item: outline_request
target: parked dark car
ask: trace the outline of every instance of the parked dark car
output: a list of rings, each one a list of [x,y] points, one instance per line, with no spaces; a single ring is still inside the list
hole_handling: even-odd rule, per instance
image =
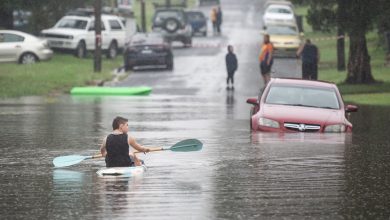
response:
[[[196,33],[200,33],[204,36],[207,36],[207,19],[203,12],[199,11],[187,11],[186,13],[190,24],[191,24],[192,28],[192,34],[195,35]]]
[[[136,33],[127,44],[124,51],[124,66],[126,71],[135,68],[133,67],[145,66],[154,68],[163,66],[171,71],[173,68],[173,55],[170,44],[164,40],[164,38],[161,34],[153,33]]]
[[[192,28],[188,20],[185,12],[183,9],[175,8],[160,8],[155,11],[152,22],[152,30],[155,32],[161,33],[166,40],[170,42],[173,41],[181,41],[185,47],[192,47]]]

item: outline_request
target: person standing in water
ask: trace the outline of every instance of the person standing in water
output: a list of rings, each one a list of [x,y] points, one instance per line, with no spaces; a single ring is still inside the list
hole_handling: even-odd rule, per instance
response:
[[[231,81],[231,89],[234,89],[234,74],[238,67],[238,63],[236,55],[235,55],[233,50],[234,50],[232,45],[228,45],[227,49],[228,51],[228,52],[225,58],[227,71],[227,89],[230,89],[229,84]]]
[[[264,88],[270,80],[271,76],[270,74],[273,63],[273,46],[271,42],[270,41],[270,37],[267,33],[265,36],[264,34],[264,39],[263,43],[259,57],[260,66],[261,74],[263,78],[264,84]]]

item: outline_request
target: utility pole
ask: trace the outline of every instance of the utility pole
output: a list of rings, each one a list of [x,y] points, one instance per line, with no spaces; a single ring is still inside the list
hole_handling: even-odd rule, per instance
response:
[[[146,21],[145,6],[145,0],[141,0],[141,20],[142,30],[145,34],[146,30]]]
[[[94,61],[94,72],[101,72],[101,48],[102,44],[101,27],[101,12],[102,0],[95,0],[95,11],[94,9],[95,15],[94,27],[95,29],[95,42]]]

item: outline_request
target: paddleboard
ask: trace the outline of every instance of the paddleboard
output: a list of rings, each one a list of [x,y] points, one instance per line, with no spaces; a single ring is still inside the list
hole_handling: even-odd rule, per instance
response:
[[[144,165],[140,166],[130,167],[115,167],[105,168],[99,169],[96,173],[100,176],[113,176],[130,177],[134,177],[142,175],[147,169],[148,168]]]
[[[149,95],[152,90],[152,88],[144,86],[142,87],[73,87],[71,91],[69,92],[73,95],[117,95],[121,96],[140,95]]]

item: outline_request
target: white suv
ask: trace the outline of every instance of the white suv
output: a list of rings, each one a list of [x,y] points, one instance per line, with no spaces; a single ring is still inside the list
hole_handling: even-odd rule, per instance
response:
[[[67,15],[60,19],[53,28],[47,29],[41,31],[41,37],[47,39],[50,47],[54,49],[72,50],[76,56],[81,58],[86,56],[87,52],[95,49],[95,39],[94,16],[87,16]],[[101,34],[102,38],[102,50],[107,51],[107,58],[114,58],[118,55],[118,50],[122,50],[124,47],[126,39],[126,34],[124,25],[120,17],[113,15],[101,15],[102,25],[102,30]]]

